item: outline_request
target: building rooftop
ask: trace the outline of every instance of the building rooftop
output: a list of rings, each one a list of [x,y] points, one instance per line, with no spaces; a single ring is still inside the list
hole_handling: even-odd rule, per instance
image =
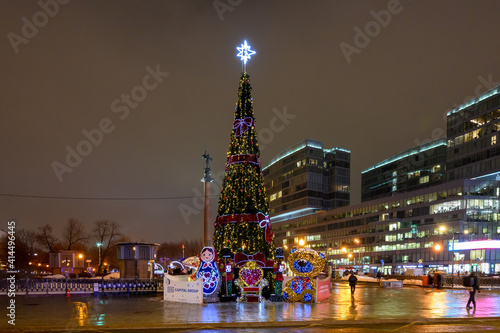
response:
[[[350,150],[345,149],[336,147],[328,149],[323,149],[323,142],[314,140],[308,138],[284,150],[274,157],[268,165],[263,168],[263,170],[268,168],[278,161],[302,149],[306,147],[310,147],[324,150],[327,154],[336,150],[343,151],[351,154]]]
[[[366,169],[361,172],[362,174],[372,170],[407,157],[423,152],[427,150],[435,148],[442,145],[447,146],[446,138],[441,138],[431,141],[422,145],[416,146],[401,152]]]
[[[473,98],[459,106],[447,112],[447,116],[460,111],[468,107],[485,99],[500,93],[500,85],[499,85],[488,90],[482,94],[474,98]]]

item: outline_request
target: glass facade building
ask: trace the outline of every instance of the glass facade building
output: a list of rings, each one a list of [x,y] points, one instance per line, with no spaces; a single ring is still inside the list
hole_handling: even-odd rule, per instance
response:
[[[292,217],[302,216],[322,210],[327,210],[350,205],[350,151],[342,148],[325,149],[322,142],[310,139],[306,139],[282,152],[275,157],[263,170],[265,185],[269,196],[271,221],[275,222]]]
[[[444,183],[439,185],[332,210],[318,213],[304,217],[273,223],[276,245],[290,248],[296,245],[300,239],[304,239],[307,247],[324,252],[331,263],[338,267],[353,267],[366,272],[372,269],[383,269],[385,274],[400,273],[410,268],[437,269],[448,272],[455,271],[470,272],[476,265],[482,271],[487,273],[500,271],[500,246],[492,246],[490,242],[499,239],[500,225],[498,220],[500,181],[496,180],[477,178]]]
[[[498,132],[500,128],[500,86],[497,86],[451,111],[447,115],[447,138],[448,142],[447,157],[447,172],[449,180],[478,176],[496,172],[500,169],[500,133]]]
[[[281,214],[278,219],[272,219],[276,245],[290,249],[303,239],[307,247],[324,252],[329,262],[340,268],[355,268],[364,271],[383,269],[385,274],[402,273],[408,269],[441,270],[449,273],[476,270],[486,273],[500,273],[500,224],[499,220],[500,198],[500,107],[500,85],[450,111],[447,115],[447,137],[405,151],[364,170],[362,174],[362,203],[348,206],[331,206],[329,210],[304,200],[296,207],[305,211],[314,207],[316,213],[307,215],[284,215],[283,203],[276,202],[274,214]],[[269,195],[278,194],[288,172],[295,172],[299,161],[315,158],[306,142],[302,158],[290,152],[276,158],[267,170],[266,187],[271,190]],[[282,159],[282,163],[273,167],[273,163]]]
[[[445,181],[446,155],[447,144],[445,138],[441,138],[430,142],[404,151],[365,170],[361,174],[362,185],[361,192],[361,201],[366,201],[394,195],[398,193],[406,192],[439,184]]]

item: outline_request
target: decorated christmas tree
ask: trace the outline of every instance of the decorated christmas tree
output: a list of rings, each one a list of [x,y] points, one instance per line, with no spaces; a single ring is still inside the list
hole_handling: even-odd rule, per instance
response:
[[[230,144],[227,154],[227,160],[221,192],[218,203],[218,214],[215,222],[214,237],[214,247],[219,254],[224,247],[229,247],[232,253],[240,251],[249,254],[261,252],[269,259],[274,258],[274,237],[269,217],[269,205],[266,193],[259,157],[260,153],[255,126],[250,80],[245,68],[240,79]],[[239,49],[244,65],[253,53],[245,42]]]

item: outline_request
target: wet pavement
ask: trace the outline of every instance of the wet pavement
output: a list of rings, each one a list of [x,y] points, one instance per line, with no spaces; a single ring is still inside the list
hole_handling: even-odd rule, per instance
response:
[[[338,324],[406,322],[411,323],[439,319],[500,317],[500,291],[484,291],[476,295],[477,309],[465,309],[469,294],[466,290],[435,290],[418,287],[405,287],[401,289],[384,289],[374,285],[358,285],[354,298],[351,298],[349,287],[344,283],[335,283],[333,287],[330,299],[318,304],[284,303],[219,303],[199,305],[170,302],[164,301],[162,296],[111,296],[107,297],[79,296],[66,297],[62,296],[16,297],[16,330],[67,330],[133,328],[152,328],[237,327],[282,327],[309,324]],[[7,324],[7,319],[4,315],[0,327],[0,331],[13,330],[12,326]],[[7,304],[9,298],[1,297],[2,304]]]

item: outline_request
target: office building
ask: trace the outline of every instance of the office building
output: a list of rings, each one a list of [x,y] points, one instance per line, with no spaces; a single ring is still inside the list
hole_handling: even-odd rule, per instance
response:
[[[448,141],[447,158],[447,170],[448,180],[452,180],[483,175],[496,172],[500,170],[500,134],[498,131],[500,128],[500,86],[497,86],[474,98],[460,106],[447,113],[447,137]]]
[[[310,139],[306,139],[278,154],[263,170],[265,185],[268,192],[270,203],[270,214],[272,223],[287,219],[307,215],[322,210],[328,210],[340,207],[344,207],[350,205],[350,151],[342,148],[325,149],[322,142]]]
[[[445,182],[446,154],[447,143],[445,138],[441,138],[422,145],[408,149],[376,164],[365,170],[361,174],[362,185],[361,192],[361,198],[362,202],[394,195],[396,194],[432,186]]]
[[[447,272],[470,272],[472,268],[487,273],[500,272],[500,224],[498,220],[500,183],[494,176],[491,177],[459,180],[358,204],[318,213],[304,217],[273,223],[276,245],[290,249],[298,244],[300,239],[304,239],[307,247],[326,253],[329,262],[336,267],[353,268],[366,272],[382,269],[385,274],[402,273],[407,269],[420,267],[426,270],[439,270]]]

